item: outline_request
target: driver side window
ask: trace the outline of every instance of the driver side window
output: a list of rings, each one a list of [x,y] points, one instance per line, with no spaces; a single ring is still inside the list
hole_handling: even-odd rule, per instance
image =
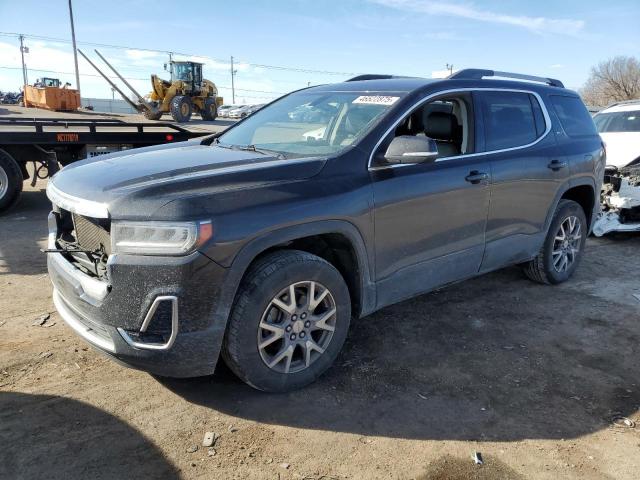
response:
[[[457,95],[436,99],[420,106],[405,117],[399,124],[394,131],[381,145],[379,151],[384,153],[393,139],[399,136],[425,136],[434,140],[438,149],[438,159],[453,157],[474,152],[473,105],[470,93],[462,93]]]

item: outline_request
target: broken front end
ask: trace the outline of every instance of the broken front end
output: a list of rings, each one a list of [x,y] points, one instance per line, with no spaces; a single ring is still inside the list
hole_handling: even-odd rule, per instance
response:
[[[622,232],[640,231],[640,164],[621,168],[609,166],[606,168],[601,195],[602,211],[593,227],[593,235],[600,236],[613,231]]]

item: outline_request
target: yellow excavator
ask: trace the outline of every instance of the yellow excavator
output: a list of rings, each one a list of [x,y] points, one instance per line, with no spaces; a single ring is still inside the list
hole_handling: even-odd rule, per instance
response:
[[[111,86],[117,92],[135,109],[151,120],[159,120],[164,113],[170,113],[175,121],[181,123],[189,121],[193,112],[199,113],[203,120],[210,121],[216,119],[218,107],[223,104],[223,98],[218,96],[218,91],[214,83],[202,77],[202,63],[187,61],[171,61],[169,69],[171,76],[171,81],[163,80],[156,74],[151,75],[152,92],[147,96],[143,98],[97,50],[94,51],[116,75],[131,91],[137,99],[138,103],[134,102],[80,50],[77,50]]]

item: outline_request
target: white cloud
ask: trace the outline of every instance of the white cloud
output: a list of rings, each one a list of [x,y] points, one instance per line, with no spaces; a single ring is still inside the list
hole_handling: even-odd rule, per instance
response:
[[[582,31],[585,25],[584,20],[572,19],[560,19],[544,17],[536,17],[498,13],[478,8],[474,4],[446,3],[441,1],[421,0],[368,0],[374,3],[405,11],[411,11],[430,15],[449,16],[485,22],[509,25],[526,29],[538,33],[549,33],[569,35],[576,35]]]
[[[151,87],[149,75],[155,73],[168,80],[169,74],[163,70],[163,64],[168,62],[168,55],[163,53],[130,49],[126,50],[101,48],[101,53],[132,85],[135,89],[143,95],[147,94]],[[30,84],[42,76],[58,78],[63,82],[70,82],[75,88],[75,75],[72,49],[70,45],[43,41],[28,40],[29,52],[25,56]],[[234,64],[234,68],[237,72],[235,80],[236,94],[236,102],[244,101],[262,103],[278,96],[289,88],[272,78],[272,73],[265,68],[253,66],[245,62],[240,61]],[[16,91],[22,86],[22,76],[19,44],[0,41],[0,68],[0,84],[0,91]],[[227,102],[231,100],[230,62],[225,62],[208,57],[174,55],[174,60],[189,60],[204,63],[204,77],[214,82]],[[111,87],[80,55],[78,59],[82,96],[86,98],[112,98]],[[91,49],[83,49],[90,59],[120,87],[125,93],[129,92]],[[307,82],[295,86],[298,88]],[[116,91],[115,98],[120,97]]]

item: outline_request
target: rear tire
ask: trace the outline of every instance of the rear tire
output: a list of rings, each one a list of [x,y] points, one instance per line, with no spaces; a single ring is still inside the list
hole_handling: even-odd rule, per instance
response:
[[[572,276],[579,264],[583,252],[588,230],[586,217],[582,207],[575,201],[562,199],[558,204],[541,250],[535,258],[523,265],[524,272],[528,278],[536,282],[546,284],[558,284],[567,280]]]
[[[170,108],[171,114],[174,120],[179,123],[184,123],[189,121],[191,117],[193,110],[193,105],[189,96],[175,96],[171,101]]]
[[[212,121],[216,119],[217,115],[217,106],[215,98],[205,98],[203,108],[200,113],[203,120],[208,121]]]
[[[5,212],[15,205],[22,191],[24,181],[20,167],[14,159],[6,152],[0,149],[0,213]]]
[[[348,331],[351,314],[351,303],[348,289],[344,280],[337,269],[320,257],[299,250],[283,250],[266,255],[250,268],[241,284],[235,299],[224,340],[222,355],[229,368],[242,380],[256,389],[271,392],[285,392],[301,388],[313,382],[333,363],[342,347]]]

